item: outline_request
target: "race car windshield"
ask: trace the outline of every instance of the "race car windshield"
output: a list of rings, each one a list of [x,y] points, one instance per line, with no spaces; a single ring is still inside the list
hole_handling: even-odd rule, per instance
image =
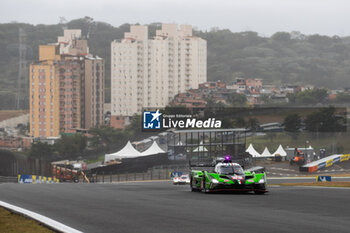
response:
[[[234,174],[242,175],[244,174],[243,169],[239,166],[220,166],[218,170],[218,173],[221,174],[227,175]]]

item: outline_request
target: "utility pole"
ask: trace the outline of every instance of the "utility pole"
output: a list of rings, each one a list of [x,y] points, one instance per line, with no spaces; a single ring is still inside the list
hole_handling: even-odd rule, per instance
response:
[[[28,108],[28,90],[29,86],[28,85],[29,82],[27,73],[28,75],[26,56],[26,35],[23,29],[19,27],[19,65],[18,69],[17,86],[17,90],[15,101],[15,109],[24,109]]]

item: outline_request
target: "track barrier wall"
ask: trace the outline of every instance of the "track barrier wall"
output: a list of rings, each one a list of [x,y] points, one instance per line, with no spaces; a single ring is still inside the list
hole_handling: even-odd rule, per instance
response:
[[[50,183],[60,183],[60,180],[54,177],[39,176],[35,175],[21,175],[19,174],[17,178],[17,182],[22,184],[25,183],[37,184]]]
[[[0,183],[16,183],[18,182],[18,178],[17,177],[7,176],[0,176]]]
[[[88,177],[91,183],[111,183],[131,181],[136,181],[159,180],[170,180],[174,174],[189,174],[189,169],[185,166],[161,166],[149,169],[145,172],[130,172],[118,173],[116,174],[112,171],[103,171],[89,174]],[[78,182],[86,182],[81,175]]]
[[[350,159],[350,154],[335,154],[337,155],[332,155],[316,161],[314,161],[308,164],[304,165],[300,167],[300,171],[305,172],[310,172],[308,173],[314,172],[321,169],[329,167],[337,163],[347,161]]]

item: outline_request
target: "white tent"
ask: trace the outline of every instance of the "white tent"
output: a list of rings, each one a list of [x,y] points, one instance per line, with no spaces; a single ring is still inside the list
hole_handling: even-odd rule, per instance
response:
[[[246,153],[247,152],[254,157],[260,157],[260,155],[254,148],[252,144],[250,144],[248,148],[246,149]]]
[[[106,154],[105,157],[105,162],[107,162],[111,160],[117,159],[130,158],[135,158],[141,156],[142,156],[142,154],[134,148],[130,142],[129,140],[128,142],[124,148],[117,152],[110,154]]]
[[[199,146],[192,151],[194,152],[208,152],[207,148],[202,145]]]
[[[269,151],[267,147],[266,146],[263,152],[260,156],[261,157],[272,157],[272,155]]]
[[[206,149],[203,145],[203,141],[201,141],[199,146],[192,151],[193,152],[208,152],[207,147]]]
[[[279,145],[279,146],[276,151],[271,155],[274,156],[277,154],[278,154],[283,157],[287,156],[287,154],[285,150],[283,149],[282,145]]]
[[[141,153],[142,156],[155,155],[153,154],[165,153],[165,151],[160,148],[156,141],[154,141],[152,145],[145,151]]]

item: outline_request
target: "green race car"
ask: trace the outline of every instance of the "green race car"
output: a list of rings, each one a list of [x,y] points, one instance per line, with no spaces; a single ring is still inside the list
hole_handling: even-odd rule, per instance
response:
[[[203,170],[197,169],[191,171],[190,183],[191,191],[213,192],[214,191],[240,191],[245,192],[252,191],[256,194],[263,194],[267,192],[266,173],[262,167],[257,167],[250,169],[244,171],[242,167],[237,163],[233,163],[228,159],[226,158],[216,163],[210,167],[215,167],[214,170],[210,169]],[[191,168],[194,167],[209,167],[208,165],[191,165],[190,163]]]

